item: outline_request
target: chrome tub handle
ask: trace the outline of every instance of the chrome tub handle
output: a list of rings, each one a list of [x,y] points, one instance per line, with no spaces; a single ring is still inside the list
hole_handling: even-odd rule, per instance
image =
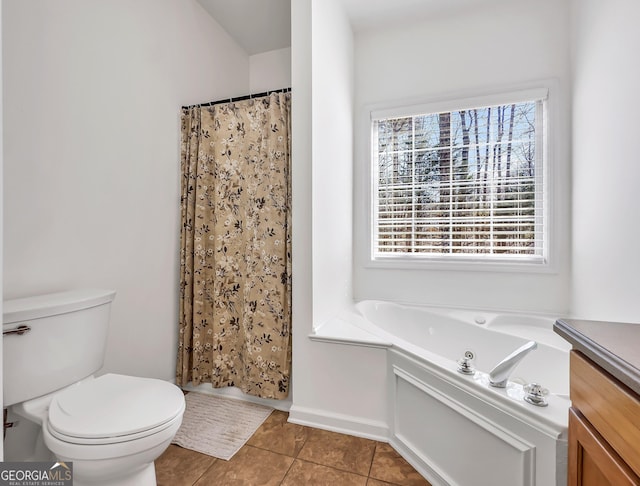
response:
[[[9,330],[3,330],[3,336],[11,335],[15,334],[19,335],[23,335],[31,330],[31,327],[27,325],[21,325],[16,328]]]

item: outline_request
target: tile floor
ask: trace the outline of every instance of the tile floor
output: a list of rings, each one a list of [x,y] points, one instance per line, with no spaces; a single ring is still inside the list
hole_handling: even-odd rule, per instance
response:
[[[257,486],[261,485],[306,486],[429,486],[428,482],[423,478],[387,444],[293,424],[287,422],[288,413],[274,411],[239,452],[229,461],[221,460],[173,445],[156,461],[157,486]]]

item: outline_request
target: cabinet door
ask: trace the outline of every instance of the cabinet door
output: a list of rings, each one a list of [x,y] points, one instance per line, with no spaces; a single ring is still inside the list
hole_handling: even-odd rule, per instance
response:
[[[640,486],[640,479],[622,460],[610,446],[579,412],[572,408],[569,412],[569,447],[568,470],[568,486]]]

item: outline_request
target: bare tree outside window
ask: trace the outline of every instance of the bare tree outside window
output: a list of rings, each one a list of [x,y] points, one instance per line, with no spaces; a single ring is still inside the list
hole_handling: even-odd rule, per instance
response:
[[[521,256],[540,254],[540,211],[541,187],[536,157],[540,138],[537,133],[541,101],[531,101],[412,116],[383,119],[373,122],[377,143],[375,158],[377,175],[377,210],[375,254],[380,255],[407,254]]]

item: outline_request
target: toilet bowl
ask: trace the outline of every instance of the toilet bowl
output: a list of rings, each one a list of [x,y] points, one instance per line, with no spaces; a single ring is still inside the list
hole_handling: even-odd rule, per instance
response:
[[[105,328],[109,313],[108,309],[115,293],[110,291],[76,291],[5,302],[3,331],[30,328],[23,333],[5,334],[4,347],[4,380],[5,404],[11,412],[39,426],[40,431],[31,448],[28,457],[11,459],[44,461],[55,460],[73,463],[74,486],[156,486],[154,461],[168,447],[181,424],[185,406],[184,395],[180,389],[167,381],[116,374],[93,375],[102,364],[102,356],[96,359],[95,352],[104,354]],[[61,353],[58,347],[67,337],[71,343],[68,352]],[[8,433],[5,445],[12,437]]]
[[[53,396],[43,428],[44,443],[60,461],[73,462],[74,484],[78,486],[99,484],[140,486],[155,485],[154,461],[169,445],[181,423],[185,405],[184,396],[176,386],[164,381],[113,374],[107,374],[66,389]]]
[[[41,424],[44,444],[57,460],[73,463],[74,485],[79,486],[87,485],[140,486],[155,485],[155,472],[153,462],[169,445],[181,423],[185,405],[184,394],[175,386],[165,381],[114,374],[108,374],[95,378],[91,377],[52,394],[15,405],[12,409],[16,414],[33,422]]]

